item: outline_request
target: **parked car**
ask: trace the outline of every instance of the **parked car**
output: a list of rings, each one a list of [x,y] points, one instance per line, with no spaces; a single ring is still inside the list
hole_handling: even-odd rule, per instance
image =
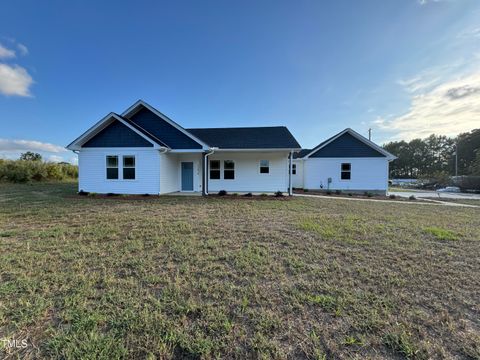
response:
[[[457,193],[461,192],[459,187],[453,186],[447,186],[447,187],[436,190],[438,192],[448,192]]]

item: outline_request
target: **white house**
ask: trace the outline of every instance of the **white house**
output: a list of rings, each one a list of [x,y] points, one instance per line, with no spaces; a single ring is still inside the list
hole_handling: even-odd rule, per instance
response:
[[[79,191],[102,193],[141,194],[162,194],[176,192],[187,192],[216,193],[221,190],[229,192],[258,192],[265,193],[278,191],[292,193],[291,173],[293,153],[301,149],[299,144],[286,127],[205,128],[197,129],[185,129],[145,102],[140,100],[121,114],[110,113],[66,147],[78,153],[79,165]]]
[[[288,129],[282,126],[270,127],[206,128],[186,129],[140,99],[121,114],[110,113],[66,147],[79,155],[79,191],[102,193],[137,194],[161,194],[179,192],[217,193],[222,190],[229,192],[251,192],[270,193],[278,191],[292,193],[292,187],[310,189],[386,192],[388,184],[388,163],[395,157],[351,129],[347,129],[323,142],[313,149],[302,149]]]
[[[349,192],[367,192],[385,194],[388,188],[389,162],[395,159],[396,157],[374,143],[353,130],[348,128],[324,141],[312,149],[304,149],[294,155],[292,174],[293,187],[314,190],[339,190]]]

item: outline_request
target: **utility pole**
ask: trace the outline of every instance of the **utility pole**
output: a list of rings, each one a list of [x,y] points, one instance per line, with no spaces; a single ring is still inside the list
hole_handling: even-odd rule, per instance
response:
[[[373,129],[369,128],[368,133],[368,138],[371,142],[371,134],[372,130]]]
[[[455,147],[455,177],[459,176],[458,175],[458,145],[456,142]]]

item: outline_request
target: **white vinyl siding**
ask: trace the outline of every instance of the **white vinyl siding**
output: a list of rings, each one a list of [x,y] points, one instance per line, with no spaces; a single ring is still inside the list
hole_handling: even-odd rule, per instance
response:
[[[179,166],[178,157],[176,154],[168,153],[160,154],[160,193],[162,194],[180,191],[180,180],[178,170]]]
[[[293,160],[293,164],[296,165],[296,174],[292,175],[292,186],[295,188],[303,188],[303,161],[301,160]]]
[[[235,170],[235,178],[225,180],[222,175],[220,179],[208,179],[209,185],[208,190],[211,195],[221,190],[225,190],[229,192],[273,192],[277,191],[288,192],[288,152],[274,152],[270,153],[262,152],[222,152],[220,151],[210,155],[209,160],[220,160],[223,167],[224,160],[230,160],[234,161]],[[269,160],[269,173],[260,173],[260,160]]]
[[[321,189],[322,184],[325,191],[328,188],[334,190],[359,190],[363,191],[374,190],[379,190],[386,191],[388,187],[388,162],[386,158],[376,158],[370,157],[368,158],[309,158],[303,161],[304,188],[311,189]],[[341,180],[342,164],[350,163],[350,180]],[[332,178],[332,182],[328,185],[328,178]]]
[[[159,154],[158,150],[138,148],[84,148],[78,153],[79,165],[79,189],[87,192],[129,194],[159,194],[160,168]],[[122,170],[123,156],[135,156],[135,180],[122,180]],[[106,178],[106,156],[118,156],[119,174],[119,178],[110,180]]]

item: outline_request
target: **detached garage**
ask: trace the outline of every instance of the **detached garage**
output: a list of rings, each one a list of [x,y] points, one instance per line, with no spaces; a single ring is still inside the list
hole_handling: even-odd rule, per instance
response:
[[[294,187],[312,190],[338,190],[356,192],[368,192],[384,194],[388,191],[389,162],[395,159],[396,157],[374,143],[353,130],[348,128],[328,139],[312,149],[303,149],[295,154],[293,163],[292,180]]]

